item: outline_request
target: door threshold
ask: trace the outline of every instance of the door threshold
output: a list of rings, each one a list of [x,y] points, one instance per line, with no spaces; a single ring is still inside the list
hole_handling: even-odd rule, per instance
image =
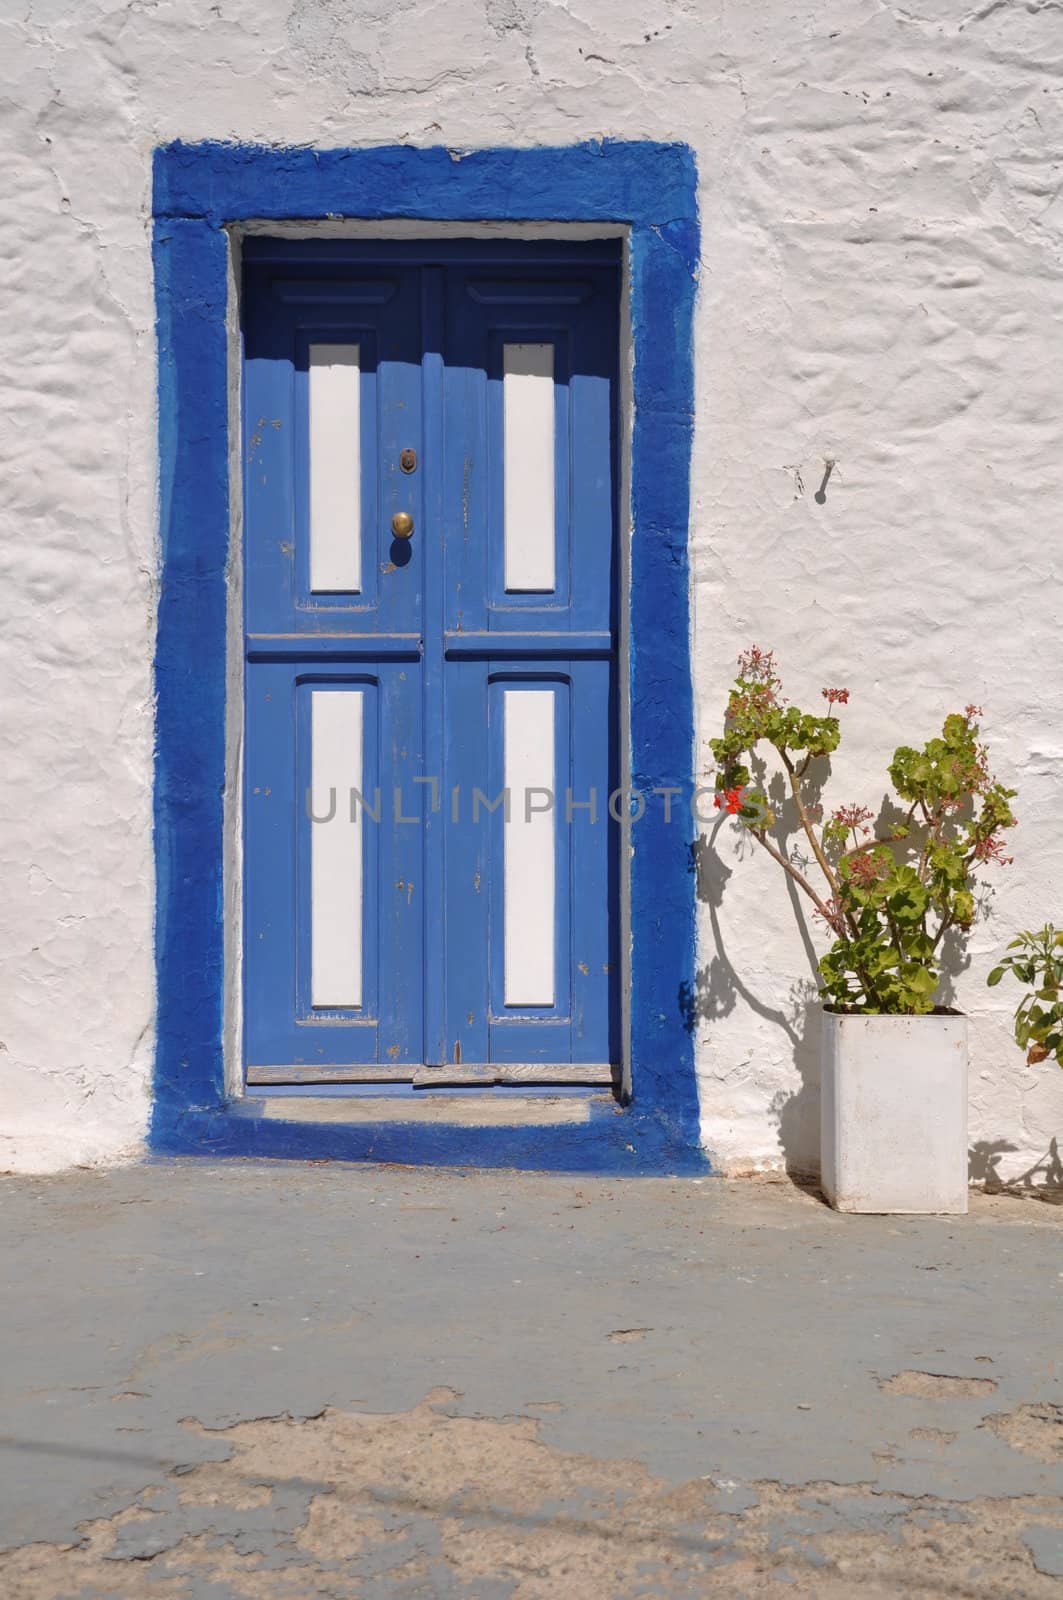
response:
[[[492,1095],[506,1099],[521,1097],[614,1099],[602,1084],[534,1084],[517,1087],[476,1084],[454,1084],[417,1088],[407,1079],[403,1082],[319,1082],[263,1084],[248,1084],[240,1098],[253,1101],[277,1097],[338,1098],[366,1097],[424,1101],[440,1099],[477,1099]]]
[[[312,1092],[325,1085],[362,1085],[383,1093],[383,1085],[398,1089],[411,1087],[418,1091],[445,1088],[540,1088],[611,1087],[620,1071],[605,1063],[549,1063],[410,1065],[391,1067],[349,1065],[345,1066],[300,1063],[292,1065],[248,1066],[245,1079],[249,1087],[297,1085]]]
[[[424,1066],[414,1070],[412,1081],[416,1089],[481,1085],[485,1087],[548,1085],[560,1087],[600,1085],[612,1085],[614,1069],[607,1063],[524,1063],[520,1064],[464,1065],[459,1064]]]
[[[482,1092],[472,1095],[431,1097],[387,1095],[351,1096],[299,1094],[253,1096],[237,1103],[242,1113],[267,1121],[344,1125],[423,1123],[460,1127],[557,1126],[589,1123],[593,1115],[616,1104],[611,1095],[600,1094],[534,1096]]]

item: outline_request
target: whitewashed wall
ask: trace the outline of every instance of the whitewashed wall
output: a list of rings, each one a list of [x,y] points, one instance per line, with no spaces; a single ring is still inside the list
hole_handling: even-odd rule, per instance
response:
[[[176,136],[292,142],[554,143],[601,135],[685,139],[698,151],[705,249],[699,313],[694,538],[697,687],[704,740],[715,732],[735,651],[752,638],[779,651],[792,695],[815,701],[824,682],[850,686],[838,798],[878,800],[893,744],[928,735],[948,707],[983,702],[1000,774],[1021,788],[1015,853],[957,990],[973,1021],[972,1138],[996,1145],[1005,1176],[1031,1167],[1063,1128],[1063,1075],[1026,1069],[1008,1039],[1005,993],[981,987],[992,954],[1015,926],[1063,914],[1063,655],[1055,554],[1063,508],[1059,402],[1063,355],[1063,45],[1052,5],[923,0],[897,7],[876,0],[571,0],[160,0],[10,0],[0,21],[3,162],[0,612],[3,894],[0,903],[0,1165],[37,1169],[135,1152],[145,1124],[152,1043],[151,662],[155,572],[154,370],[148,225],[151,148]],[[698,1046],[705,1143],[727,1164],[811,1166],[815,1158],[817,1042],[808,1007],[809,954],[784,888],[760,857],[741,860],[728,824],[703,851]],[[837,460],[823,506],[814,501],[827,457]]]

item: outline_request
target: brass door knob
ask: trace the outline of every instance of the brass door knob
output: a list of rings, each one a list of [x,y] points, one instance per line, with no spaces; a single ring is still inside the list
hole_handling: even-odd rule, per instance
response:
[[[397,538],[406,539],[411,538],[414,528],[413,518],[407,512],[399,511],[392,516],[391,523],[392,534]]]

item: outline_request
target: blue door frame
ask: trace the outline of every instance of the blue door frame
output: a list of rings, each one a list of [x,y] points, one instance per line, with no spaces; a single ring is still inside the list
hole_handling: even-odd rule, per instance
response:
[[[166,146],[155,152],[153,249],[157,310],[162,567],[155,666],[157,712],[155,793],[157,1038],[151,1144],[158,1153],[307,1156],[632,1173],[701,1170],[689,1000],[694,976],[695,884],[691,860],[693,743],[687,542],[693,401],[692,322],[699,243],[694,159],[686,146],[606,142],[564,148],[463,152],[405,147],[327,151],[212,144]],[[227,1096],[225,1067],[226,930],[224,920],[228,574],[230,569],[229,342],[230,229],[255,220],[337,219],[606,223],[626,228],[633,412],[630,444],[631,538],[627,624],[627,739],[631,788],[651,800],[630,834],[629,1104],[596,1108],[588,1122],[550,1127],[459,1127],[403,1123],[399,1101],[394,1122],[371,1125],[293,1122],[258,1115],[253,1101]]]

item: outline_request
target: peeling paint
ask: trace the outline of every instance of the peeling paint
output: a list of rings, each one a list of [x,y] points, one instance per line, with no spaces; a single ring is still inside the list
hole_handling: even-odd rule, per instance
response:
[[[924,1496],[884,1495],[874,1484],[735,1482],[710,1476],[679,1483],[653,1476],[638,1460],[607,1460],[545,1444],[536,1417],[464,1417],[456,1391],[437,1387],[407,1413],[379,1414],[329,1409],[314,1417],[257,1417],[209,1433],[230,1448],[228,1458],[177,1469],[147,1486],[123,1511],[83,1524],[77,1545],[31,1544],[0,1554],[0,1580],[9,1594],[56,1600],[76,1590],[139,1600],[142,1595],[186,1594],[211,1584],[260,1600],[359,1593],[363,1580],[473,1598],[488,1580],[518,1600],[552,1600],[560,1593],[579,1593],[581,1600],[634,1600],[648,1592],[675,1599],[743,1593],[843,1600],[855,1593],[949,1595],[958,1569],[967,1572],[964,1592],[977,1600],[1008,1593],[1050,1600],[1058,1584],[1027,1533],[1063,1538],[1063,1501],[1046,1496],[974,1500],[959,1506]],[[616,1342],[652,1331],[634,1328],[608,1336]]]

